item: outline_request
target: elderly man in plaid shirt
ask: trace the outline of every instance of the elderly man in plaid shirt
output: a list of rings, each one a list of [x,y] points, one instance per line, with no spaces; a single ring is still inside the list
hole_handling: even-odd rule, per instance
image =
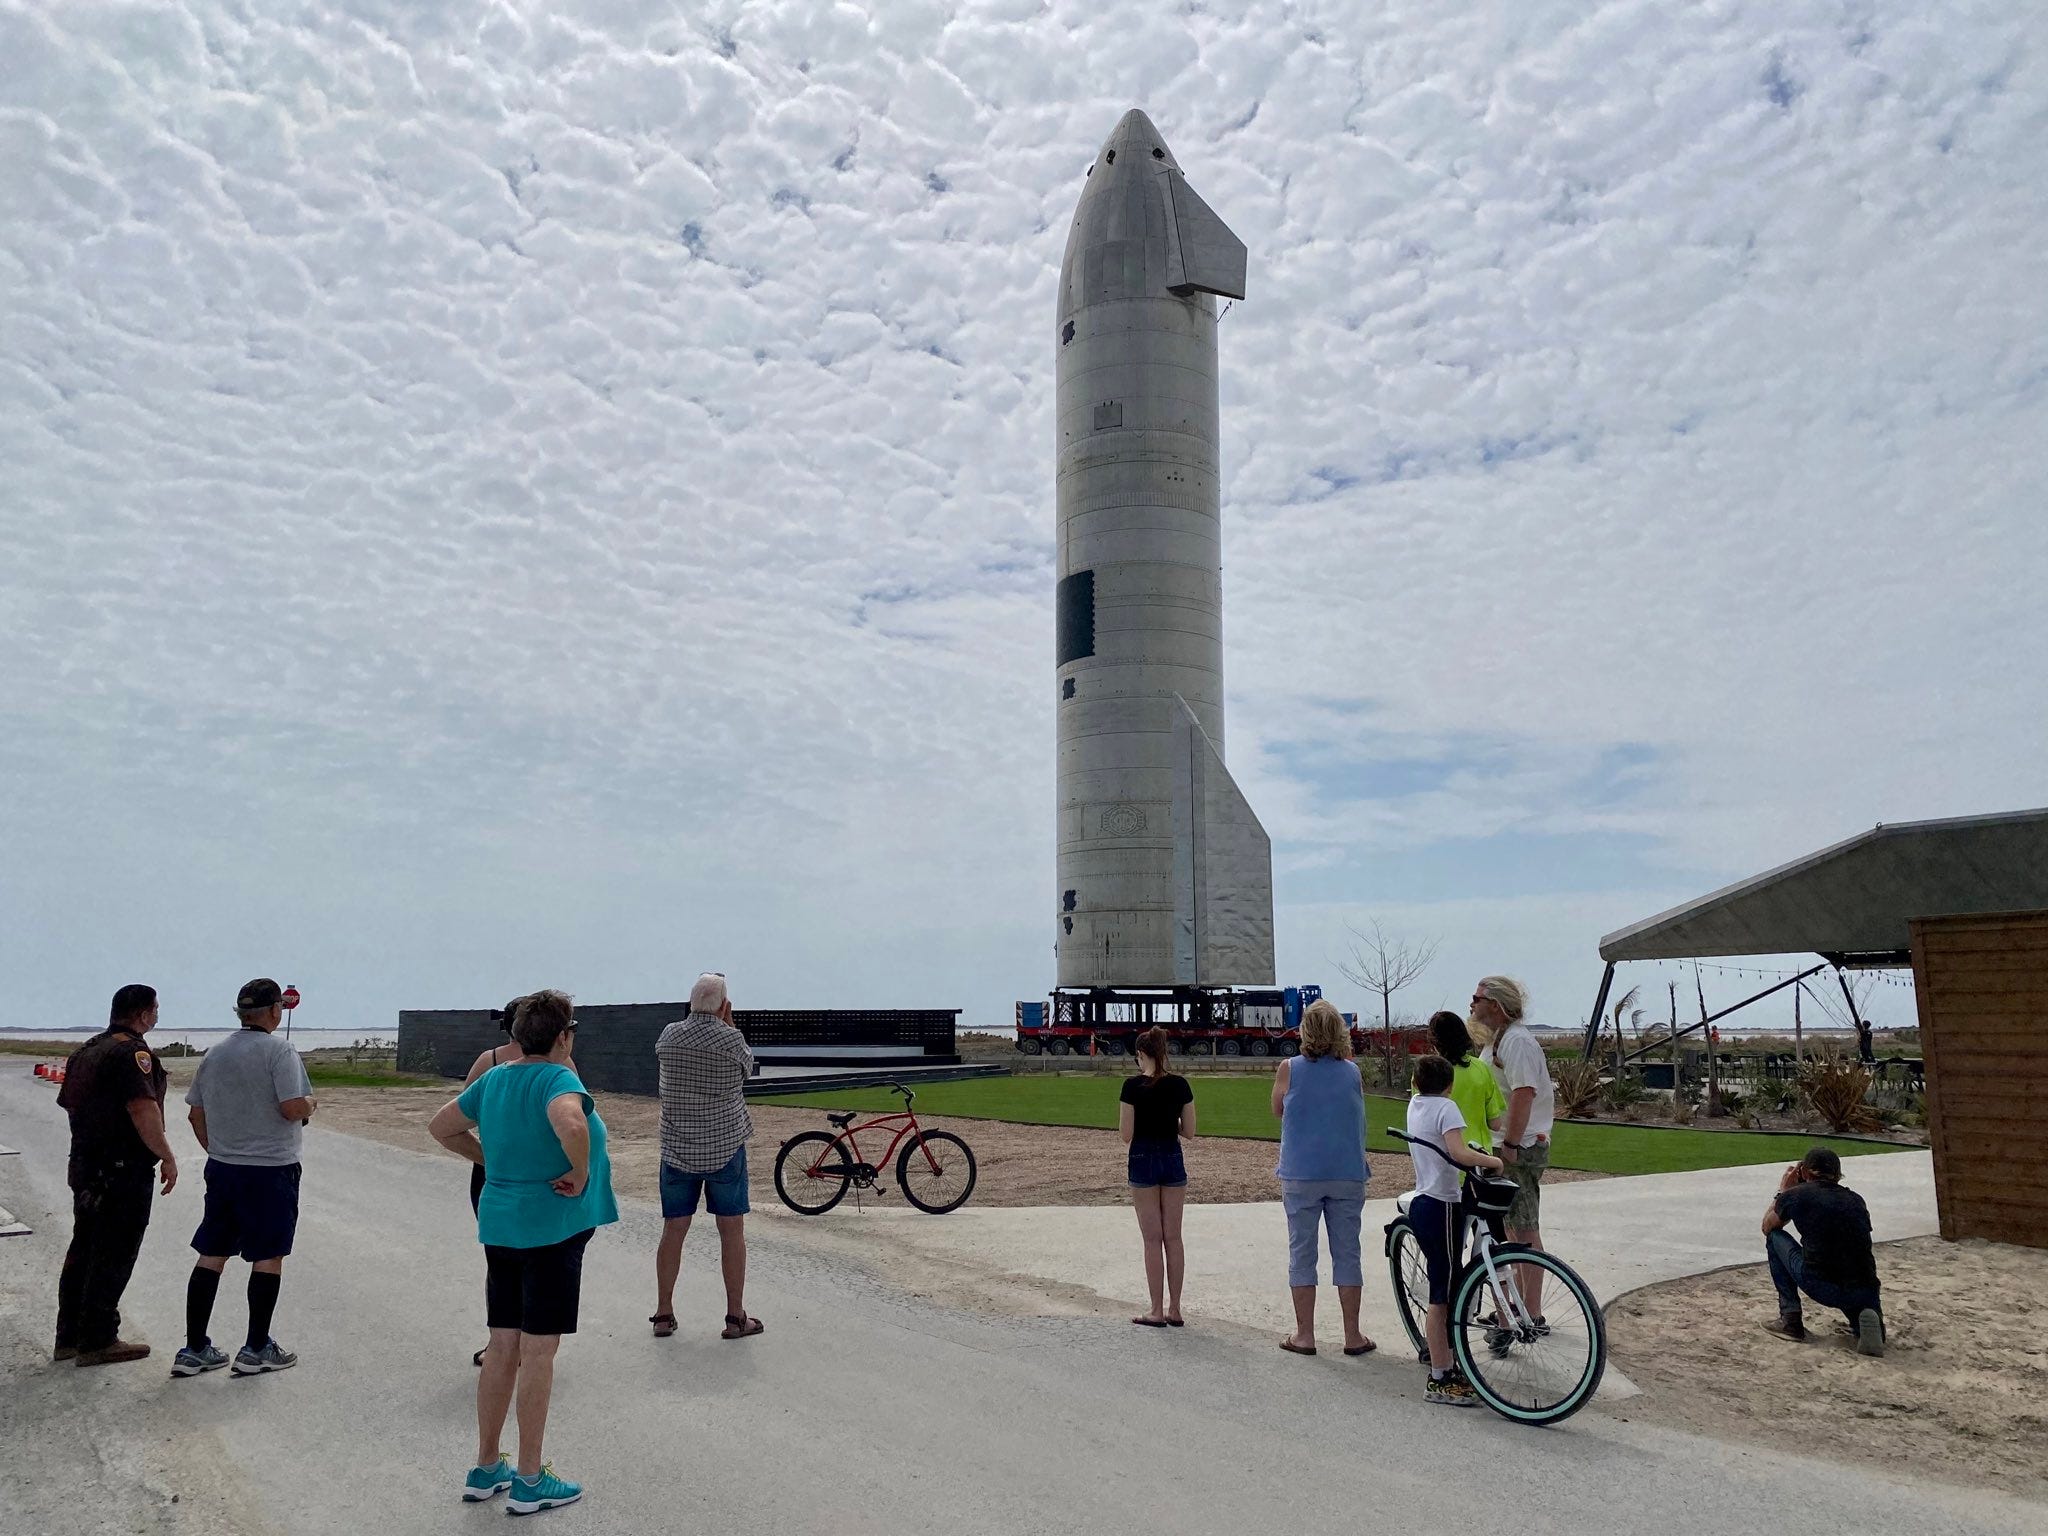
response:
[[[727,1309],[721,1338],[739,1339],[761,1334],[765,1325],[745,1312],[743,1298],[746,1262],[744,1218],[749,1209],[746,1144],[752,1128],[743,1089],[754,1068],[750,1049],[735,1025],[725,976],[705,972],[691,989],[689,1016],[666,1027],[657,1043],[661,1113],[661,1198],[665,1222],[657,1253],[657,1311],[650,1319],[655,1337],[668,1337],[677,1330],[672,1300],[686,1234],[701,1197],[717,1226]]]

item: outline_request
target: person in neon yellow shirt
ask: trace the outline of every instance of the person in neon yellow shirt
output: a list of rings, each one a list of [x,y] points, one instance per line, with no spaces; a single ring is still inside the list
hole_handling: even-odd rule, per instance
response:
[[[1489,1154],[1494,1148],[1494,1130],[1506,1114],[1507,1104],[1498,1080],[1473,1043],[1464,1020],[1450,1011],[1440,1011],[1433,1015],[1428,1026],[1433,1049],[1454,1067],[1454,1077],[1448,1095],[1463,1115],[1465,1145]]]

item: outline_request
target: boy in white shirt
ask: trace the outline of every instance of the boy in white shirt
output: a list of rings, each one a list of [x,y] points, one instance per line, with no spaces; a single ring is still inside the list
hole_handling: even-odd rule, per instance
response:
[[[1458,1241],[1462,1229],[1457,1166],[1500,1171],[1502,1160],[1465,1145],[1463,1114],[1448,1095],[1456,1075],[1449,1061],[1431,1054],[1417,1061],[1414,1080],[1416,1095],[1408,1103],[1407,1135],[1428,1145],[1410,1145],[1416,1190],[1407,1212],[1423,1253],[1428,1274],[1427,1338],[1430,1358],[1425,1401],[1451,1406],[1476,1406],[1475,1390],[1453,1369],[1448,1326],[1449,1289],[1459,1264]]]

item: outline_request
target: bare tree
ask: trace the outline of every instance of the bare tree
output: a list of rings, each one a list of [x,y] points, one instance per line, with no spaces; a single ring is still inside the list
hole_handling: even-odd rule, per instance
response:
[[[1413,942],[1387,934],[1376,919],[1368,931],[1349,927],[1353,939],[1349,959],[1334,962],[1340,973],[1354,984],[1378,995],[1382,1002],[1384,1068],[1388,1086],[1394,1086],[1395,1064],[1391,1007],[1391,997],[1420,977],[1434,960],[1441,940],[1434,938]]]
[[[1630,1023],[1638,1026],[1638,1043],[1640,1043],[1640,1021],[1642,1011],[1635,1007],[1640,991],[1639,987],[1632,987],[1613,1004],[1611,1014],[1614,1030],[1614,1068],[1617,1080],[1625,1071],[1624,1058],[1624,1015],[1628,1016]]]

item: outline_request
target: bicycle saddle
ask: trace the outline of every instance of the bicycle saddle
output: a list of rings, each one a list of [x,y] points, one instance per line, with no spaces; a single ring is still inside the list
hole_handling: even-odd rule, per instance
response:
[[[829,1123],[843,1130],[852,1123],[856,1117],[857,1112],[846,1112],[835,1114],[828,1113],[827,1118]]]

